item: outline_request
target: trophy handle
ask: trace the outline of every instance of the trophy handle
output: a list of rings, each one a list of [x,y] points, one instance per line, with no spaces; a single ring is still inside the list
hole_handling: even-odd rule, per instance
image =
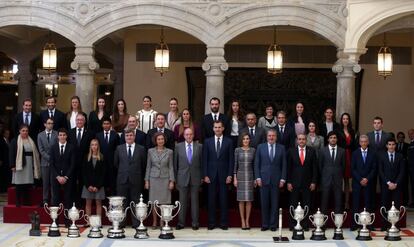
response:
[[[176,201],[175,204],[174,210],[175,209],[178,207],[178,209],[174,216],[171,218],[175,218],[178,214],[181,208],[181,205],[179,201]]]
[[[48,207],[48,203],[44,203],[43,207],[44,207],[45,212],[49,215],[50,215],[50,209]]]
[[[329,217],[328,215],[324,215],[325,220],[324,221],[323,225],[325,225],[326,221],[330,218]]]
[[[309,207],[306,205],[305,204],[304,211],[304,217],[306,217],[306,216],[309,212]]]
[[[61,202],[59,205],[59,207],[60,213],[58,210],[58,215],[60,215],[64,210],[64,206]]]
[[[371,220],[370,225],[374,223],[375,219],[375,213],[371,213],[372,221]]]
[[[127,212],[130,209],[131,209],[130,206],[126,207],[125,211],[124,211],[124,217],[122,221],[125,220],[125,218],[127,218]],[[132,210],[131,210],[132,211]]]
[[[292,205],[289,207],[289,212],[292,218],[294,218],[293,213],[292,213],[294,209]],[[306,217],[306,214],[305,215]]]
[[[85,213],[83,218],[85,222],[89,225],[90,225],[89,215],[86,214]]]
[[[139,220],[135,214],[134,210],[135,208],[135,202],[133,201],[130,202],[130,207],[129,207],[131,211],[131,213],[135,218]]]
[[[347,217],[347,213],[348,212],[344,211],[343,221],[344,223]]]
[[[63,212],[64,217],[67,219],[69,219],[68,214],[67,216],[68,212],[67,214],[68,210],[69,209],[64,209]]]
[[[357,214],[354,214],[354,219],[355,223],[360,224],[358,223],[359,221],[359,214],[355,213]],[[358,221],[357,219],[358,217]]]
[[[383,205],[380,209],[380,215],[386,220],[387,220],[386,213],[386,209]],[[385,212],[385,214],[382,213]]]
[[[332,211],[330,215],[331,215],[331,219],[335,222],[334,212]]]
[[[404,213],[400,213],[400,220],[401,219],[402,219],[406,212],[406,208],[404,206],[400,206],[400,212],[402,211]]]
[[[105,211],[105,216],[107,216],[108,210],[106,206],[104,205],[102,205],[102,207]]]
[[[314,219],[313,221],[314,218],[312,214],[311,216],[310,214],[309,219],[314,226],[315,226]]]
[[[159,208],[158,204],[158,200],[155,200],[154,203],[154,210],[159,217],[161,218],[162,217],[158,212],[157,208]]]
[[[79,210],[79,215],[80,215],[78,220],[80,220],[86,216],[86,214],[84,210]]]
[[[154,208],[155,208],[153,203],[150,201],[148,201],[148,205],[150,209],[147,213],[146,218],[149,216],[153,209]]]

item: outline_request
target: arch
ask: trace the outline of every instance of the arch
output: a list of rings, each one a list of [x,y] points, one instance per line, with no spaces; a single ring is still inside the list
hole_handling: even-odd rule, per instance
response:
[[[20,4],[0,5],[0,27],[16,25],[31,26],[38,27],[50,30],[61,35],[75,44],[81,43],[82,35],[82,28],[77,21],[73,17],[68,15],[63,11],[48,5],[33,5],[29,3],[22,3]]]
[[[404,1],[396,6],[391,0],[392,7],[391,5],[382,5],[381,8],[372,9],[370,12],[364,11],[364,14],[361,18],[357,23],[361,26],[350,27],[347,33],[346,42],[346,49],[361,49],[365,48],[368,41],[380,28],[396,20],[414,13],[414,1]]]
[[[208,30],[211,30],[211,24],[198,14],[187,9],[180,9],[180,6],[174,5],[164,2],[162,3],[150,3],[130,4],[121,5],[110,11],[103,12],[96,16],[95,19],[88,23],[85,29],[87,34],[85,37],[85,45],[92,45],[107,35],[121,29],[132,26],[144,24],[153,24],[171,27],[189,34],[207,44],[212,42],[214,38]]]
[[[319,34],[328,40],[337,47],[342,48],[344,45],[344,40],[346,29],[346,25],[343,19],[328,10],[324,11],[320,7],[318,8],[307,5],[278,4],[269,5],[262,4],[264,5],[251,6],[247,9],[236,13],[227,19],[225,23],[220,26],[220,33],[218,37],[219,42],[224,44],[244,32],[260,27],[278,25],[289,25],[303,28]]]

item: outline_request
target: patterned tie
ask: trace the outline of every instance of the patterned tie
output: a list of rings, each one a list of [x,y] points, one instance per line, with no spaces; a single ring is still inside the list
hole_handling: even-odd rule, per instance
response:
[[[24,123],[27,125],[29,125],[29,117],[28,119],[29,115],[27,112],[25,115],[25,118]]]
[[[270,144],[270,160],[273,161],[274,157],[274,144]]]
[[[335,148],[332,148],[331,159],[332,157],[332,162],[336,161],[335,160]]]
[[[218,158],[220,151],[221,148],[220,143],[220,138],[217,138],[216,153]]]
[[[188,144],[187,155],[188,162],[191,166],[192,158],[192,151],[191,144]]]
[[[81,140],[81,133],[82,129],[80,128],[78,128],[77,141],[77,145],[80,146]]]
[[[304,148],[300,148],[300,160],[302,167],[304,164],[305,159],[304,154]]]
[[[128,157],[131,162],[132,159],[132,152],[131,145],[128,145]]]

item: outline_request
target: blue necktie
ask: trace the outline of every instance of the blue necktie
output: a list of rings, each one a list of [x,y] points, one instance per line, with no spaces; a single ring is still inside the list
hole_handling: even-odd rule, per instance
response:
[[[363,157],[363,161],[365,165],[366,161],[367,151],[363,151],[363,156],[362,154]]]
[[[188,144],[187,154],[187,158],[190,165],[191,165],[192,159],[192,151],[191,144]]]
[[[274,144],[271,144],[270,154],[270,158],[272,162],[274,158]]]

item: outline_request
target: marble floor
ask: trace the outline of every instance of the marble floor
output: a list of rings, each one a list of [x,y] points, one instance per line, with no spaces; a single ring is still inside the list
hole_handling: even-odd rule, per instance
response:
[[[175,239],[170,241],[166,240],[162,240],[158,238],[159,230],[149,230],[150,239],[144,240],[137,240],[132,237],[136,231],[130,228],[126,229],[126,239],[114,240],[106,238],[96,239],[89,239],[86,237],[88,229],[83,232],[81,237],[73,239],[67,238],[63,232],[61,237],[49,238],[44,233],[42,237],[29,237],[30,224],[0,224],[0,247],[16,246],[21,247],[38,247],[42,246],[59,247],[115,247],[138,246],[154,247],[165,246],[173,247],[178,246],[182,247],[193,246],[202,247],[206,246],[223,247],[233,247],[238,246],[242,247],[257,246],[263,247],[270,246],[327,247],[388,247],[393,246],[400,247],[414,247],[414,237],[403,237],[403,240],[398,242],[389,242],[383,240],[383,233],[379,232],[373,232],[378,235],[371,241],[364,242],[355,240],[356,232],[352,232],[347,229],[344,230],[344,234],[345,240],[341,241],[328,240],[333,236],[333,231],[329,228],[326,233],[328,241],[314,241],[308,240],[312,232],[305,232],[306,241],[291,241],[288,243],[274,243],[272,237],[277,234],[274,232],[262,232],[257,228],[247,231],[243,231],[238,228],[231,228],[227,231],[217,229],[209,231],[205,228],[195,231],[191,230],[190,228],[178,231],[174,231]],[[407,219],[408,229],[414,230],[414,210],[409,210]],[[0,195],[0,221],[3,218],[2,207],[5,203],[5,195]],[[291,233],[287,229],[283,231],[283,235],[291,238]],[[108,227],[104,227],[102,232],[106,235]]]

